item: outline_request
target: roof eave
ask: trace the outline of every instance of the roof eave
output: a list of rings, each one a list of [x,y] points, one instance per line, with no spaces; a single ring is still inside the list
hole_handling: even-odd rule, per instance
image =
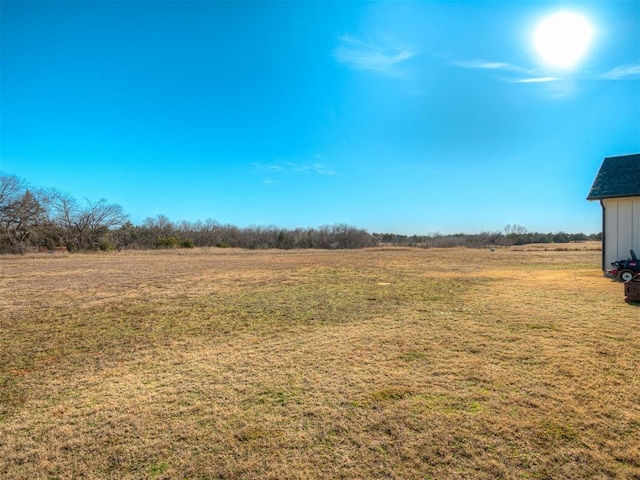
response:
[[[611,195],[593,196],[589,196],[588,195],[587,200],[591,201],[594,200],[600,200],[612,198],[623,198],[640,197],[640,193],[636,193],[634,194],[629,194]]]

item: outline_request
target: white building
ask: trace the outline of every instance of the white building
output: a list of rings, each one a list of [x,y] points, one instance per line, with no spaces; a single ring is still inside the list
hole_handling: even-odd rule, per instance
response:
[[[629,155],[605,158],[592,186],[587,200],[600,200],[603,213],[603,244],[602,267],[604,271],[610,268],[610,263],[617,260],[629,258],[631,248],[640,258],[640,154]]]

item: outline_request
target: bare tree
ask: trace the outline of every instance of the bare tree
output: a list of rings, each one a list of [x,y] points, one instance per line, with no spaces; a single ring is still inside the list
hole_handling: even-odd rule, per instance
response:
[[[66,193],[56,191],[52,191],[50,205],[53,220],[64,230],[64,240],[68,248],[72,250],[84,250],[97,248],[101,240],[113,229],[120,227],[125,224],[128,218],[119,204],[109,204],[104,198],[96,202],[86,201],[86,206],[81,206],[73,197]]]
[[[24,182],[16,176],[7,174],[0,172],[0,208],[12,201],[25,189]]]
[[[0,173],[0,248],[18,252],[23,251],[29,247],[46,243],[47,231],[50,225],[47,215],[47,197],[43,191],[29,189],[23,181],[15,176]]]
[[[27,189],[24,193],[14,200],[6,202],[3,206],[1,216],[2,217],[3,235],[10,245],[12,250],[21,251],[38,242],[40,235],[39,229],[46,221],[46,210],[36,195]]]
[[[80,243],[79,247],[82,249],[93,249],[97,248],[99,243],[106,235],[110,230],[120,227],[127,221],[128,217],[124,212],[121,206],[117,204],[109,204],[104,198],[96,202],[91,202],[87,201],[86,207],[80,211],[75,220],[74,225],[77,232]]]
[[[13,243],[10,237],[11,226],[13,222],[12,205],[16,202],[24,188],[23,182],[18,177],[0,172],[0,248],[5,249],[11,248]]]
[[[79,249],[79,241],[74,230],[74,223],[80,209],[76,199],[67,193],[52,189],[49,193],[49,201],[50,217],[55,224],[59,227],[62,232],[63,242],[70,250]]]
[[[508,235],[519,235],[526,234],[528,230],[527,229],[526,227],[516,224],[510,225],[512,224],[507,224],[504,228],[505,234]]]

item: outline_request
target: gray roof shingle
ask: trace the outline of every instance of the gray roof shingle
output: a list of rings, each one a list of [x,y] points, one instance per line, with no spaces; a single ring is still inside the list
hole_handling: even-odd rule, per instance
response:
[[[640,196],[640,154],[632,154],[623,156],[611,157],[605,158],[588,195],[587,200],[595,200],[607,198]]]

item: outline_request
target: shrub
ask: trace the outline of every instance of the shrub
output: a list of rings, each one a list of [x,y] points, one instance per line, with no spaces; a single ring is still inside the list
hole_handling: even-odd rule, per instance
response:
[[[99,250],[107,252],[108,251],[112,251],[116,249],[116,248],[111,241],[104,239],[102,240],[101,240],[98,246]]]
[[[158,248],[174,248],[179,247],[180,243],[179,239],[173,236],[169,237],[161,237],[157,239],[156,246]]]

